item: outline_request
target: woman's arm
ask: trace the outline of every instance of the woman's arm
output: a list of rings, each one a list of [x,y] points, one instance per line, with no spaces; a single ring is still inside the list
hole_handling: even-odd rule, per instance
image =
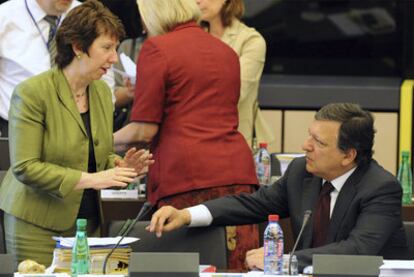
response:
[[[57,127],[47,120],[55,120],[55,118],[46,115],[56,110],[55,104],[46,91],[53,90],[53,86],[47,85],[48,79],[35,79],[24,83],[16,88],[12,99],[10,113],[10,137],[11,165],[14,176],[21,182],[32,188],[58,197],[63,198],[75,189],[90,188],[98,189],[113,186],[126,186],[138,175],[133,168],[123,168],[111,169],[96,173],[90,173],[82,172],[82,168],[85,161],[82,157],[76,158],[69,158],[64,150],[65,144],[64,140],[59,143],[62,137],[55,133],[63,131],[55,128],[53,133],[49,129]],[[81,141],[79,141],[80,146],[72,150],[81,155]],[[52,152],[48,149],[44,149],[44,144],[56,150]]]
[[[162,52],[152,40],[148,39],[143,45],[138,62],[138,74],[136,82],[135,101],[130,115],[131,122],[114,134],[114,143],[116,150],[122,149],[124,150],[135,145],[137,149],[143,148],[142,145],[148,145],[158,132],[163,115],[166,93],[165,88],[168,77],[168,69],[165,58]]]
[[[114,168],[94,173],[90,173],[82,172],[81,177],[78,183],[74,187],[75,190],[88,189],[93,189],[97,190],[112,187],[126,187],[128,184],[133,182],[135,177],[138,175],[134,168],[122,167],[116,167]]]
[[[125,150],[130,146],[146,144],[150,143],[155,135],[157,134],[159,128],[158,124],[153,123],[137,122],[132,122],[127,125],[121,129],[114,133],[114,144],[117,151],[121,149]]]
[[[266,43],[262,36],[256,32],[249,34],[245,37],[239,58],[240,62],[241,78],[241,84],[240,97],[239,102],[241,102],[251,93],[258,93],[258,86],[263,70],[265,60],[266,48]]]

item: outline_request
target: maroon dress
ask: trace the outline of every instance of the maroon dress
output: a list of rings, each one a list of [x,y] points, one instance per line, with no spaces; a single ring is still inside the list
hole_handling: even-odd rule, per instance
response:
[[[238,56],[229,46],[205,32],[194,21],[178,26],[167,34],[150,38],[143,44],[138,61],[135,99],[131,115],[131,121],[155,123],[159,125],[159,130],[152,143],[151,150],[154,156],[155,164],[151,166],[148,175],[147,196],[152,204],[170,203],[178,207],[187,207],[220,196],[254,190],[257,185],[252,154],[242,135],[237,131],[238,121],[237,105],[240,92],[240,69]],[[241,257],[238,265],[231,266],[241,266],[245,257]],[[251,242],[252,234],[249,230],[247,239]]]

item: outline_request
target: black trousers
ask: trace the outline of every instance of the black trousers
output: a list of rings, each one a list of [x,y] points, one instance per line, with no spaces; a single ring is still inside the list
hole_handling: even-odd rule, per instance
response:
[[[8,121],[7,121],[0,117],[0,137],[8,137]]]

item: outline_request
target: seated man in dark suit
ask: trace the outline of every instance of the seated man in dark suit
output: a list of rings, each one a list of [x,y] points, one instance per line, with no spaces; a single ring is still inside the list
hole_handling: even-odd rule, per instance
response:
[[[282,178],[270,186],[263,186],[255,193],[216,199],[188,209],[178,210],[172,207],[163,207],[154,214],[148,230],[160,236],[163,231],[169,231],[184,225],[196,226],[205,225],[225,225],[248,224],[266,221],[268,214],[278,214],[283,218],[290,217],[294,237],[296,238],[302,225],[304,212],[311,209],[313,215],[304,232],[296,254],[298,258],[300,270],[311,264],[313,254],[383,255],[386,250],[397,247],[406,248],[406,239],[401,219],[401,201],[402,191],[398,180],[372,159],[374,135],[374,119],[370,113],[361,109],[358,105],[345,103],[328,104],[317,112],[309,128],[309,136],[303,144],[303,149],[306,153],[305,157],[293,160]],[[263,247],[246,253],[246,263],[249,268],[263,268]]]

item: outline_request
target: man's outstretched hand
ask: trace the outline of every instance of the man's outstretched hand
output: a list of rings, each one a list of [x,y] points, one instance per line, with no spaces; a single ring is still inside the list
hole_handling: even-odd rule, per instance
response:
[[[168,232],[179,228],[185,225],[189,225],[191,221],[191,216],[188,210],[186,209],[179,210],[171,206],[162,207],[154,213],[151,220],[150,225],[145,228],[150,232],[155,232],[157,237],[161,237],[163,232]]]

